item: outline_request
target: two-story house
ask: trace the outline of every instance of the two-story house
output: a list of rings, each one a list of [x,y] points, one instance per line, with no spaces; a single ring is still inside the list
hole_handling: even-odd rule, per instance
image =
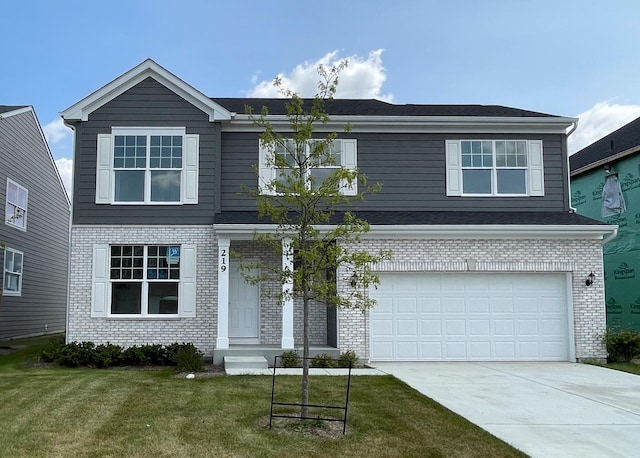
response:
[[[0,339],[6,339],[65,331],[67,295],[70,212],[70,202],[34,110],[32,106],[12,106],[0,105],[0,199],[3,203],[2,213],[4,220],[0,225],[0,260],[3,270],[0,280],[2,291],[0,306]]]
[[[381,286],[368,292],[378,303],[369,312],[315,306],[311,344],[352,350],[366,360],[491,360],[510,361],[551,360],[570,361],[607,356],[601,342],[605,319],[602,273],[602,242],[615,234],[615,228],[570,212],[566,136],[577,120],[500,106],[456,105],[396,105],[374,100],[333,100],[328,106],[331,122],[316,132],[339,131],[334,147],[342,165],[357,168],[369,181],[383,183],[382,191],[358,203],[357,214],[371,223],[371,232],[359,243],[362,249],[390,248],[394,258],[375,266],[381,277]],[[279,259],[252,241],[254,232],[270,231],[274,226],[257,216],[255,201],[239,194],[242,185],[261,186],[253,168],[257,165],[262,177],[274,176],[264,158],[273,152],[260,150],[259,131],[245,111],[245,105],[269,107],[269,121],[287,131],[283,99],[210,98],[149,59],[62,112],[62,117],[75,131],[70,307],[67,338],[125,345],[189,341],[217,360],[228,350],[240,347],[290,349],[300,345],[302,329],[299,303],[279,303],[262,293],[282,285],[249,286],[239,274],[230,249],[243,254],[244,258],[293,265],[290,258]],[[338,292],[350,287],[351,271],[340,267],[336,274]],[[341,131],[346,121],[353,127],[349,134]]]

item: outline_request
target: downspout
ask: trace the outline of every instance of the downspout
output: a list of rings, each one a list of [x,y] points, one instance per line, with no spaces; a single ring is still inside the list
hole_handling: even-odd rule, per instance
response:
[[[567,146],[567,155],[566,164],[567,170],[567,178],[566,176],[568,187],[568,205],[570,213],[576,213],[577,209],[571,206],[571,197],[572,196],[571,189],[571,184],[570,180],[571,174],[569,158],[568,149],[568,144]],[[566,135],[567,139],[577,129],[578,125],[578,121],[572,123],[572,126]]]
[[[602,240],[602,244],[603,246],[610,241],[614,239],[617,235],[619,226],[618,225],[614,225],[616,226],[613,226],[612,233],[607,237]]]

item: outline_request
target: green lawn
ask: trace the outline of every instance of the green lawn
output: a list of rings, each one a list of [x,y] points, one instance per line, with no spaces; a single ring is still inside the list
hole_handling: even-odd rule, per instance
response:
[[[604,364],[595,364],[603,367],[616,370],[630,373],[640,375],[640,364],[634,363],[608,363]]]
[[[167,457],[184,456],[257,457],[261,456],[294,457],[360,456],[365,457],[492,457],[525,456],[513,448],[390,376],[378,377],[353,377],[347,435],[336,439],[280,434],[257,425],[258,420],[268,416],[272,377],[257,376],[227,377],[189,380],[174,377],[170,370],[134,370],[130,369],[94,370],[23,366],[23,362],[34,356],[33,346],[10,355],[0,356],[0,457],[97,457],[104,456]],[[345,378],[313,377],[311,391],[323,397],[339,396],[344,387]],[[297,392],[298,378],[282,376],[278,378],[278,390]]]

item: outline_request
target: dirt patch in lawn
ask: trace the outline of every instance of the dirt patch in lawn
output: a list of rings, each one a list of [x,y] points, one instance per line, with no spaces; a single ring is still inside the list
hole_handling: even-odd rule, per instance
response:
[[[198,372],[180,372],[175,374],[174,377],[179,378],[186,378],[188,375],[193,374],[195,378],[208,378],[221,376],[225,376],[226,374],[223,366],[221,365],[205,364],[203,370]]]
[[[338,421],[310,420],[302,420],[294,418],[273,418],[271,428],[275,433],[293,436],[312,437],[337,439],[344,437],[343,430],[343,423]],[[261,428],[269,429],[269,416],[258,418],[256,425]],[[345,434],[349,434],[349,429],[348,427]]]

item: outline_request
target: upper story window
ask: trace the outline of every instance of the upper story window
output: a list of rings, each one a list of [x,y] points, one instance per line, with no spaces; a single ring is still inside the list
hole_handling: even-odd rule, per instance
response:
[[[96,183],[96,203],[127,204],[182,204],[197,203],[198,154],[199,144],[199,135],[187,135],[184,128],[112,128],[112,134],[98,134],[98,153]]]
[[[7,247],[4,251],[4,267],[3,290],[3,294],[7,296],[21,296],[23,264],[23,253]]]
[[[538,140],[486,140],[447,140],[446,145],[447,175],[447,196],[544,196],[544,179],[542,159],[542,142]]]
[[[5,220],[6,224],[13,226],[22,230],[26,230],[27,218],[27,213],[28,193],[27,189],[21,186],[8,178],[7,183],[6,201],[5,214]]]
[[[274,184],[279,181],[285,180],[287,174],[291,173],[296,164],[295,158],[296,146],[293,139],[285,139],[284,143],[270,150],[260,144],[260,174],[259,183],[262,194],[275,194]],[[357,165],[357,139],[336,139],[331,142],[326,159],[309,165],[307,171],[306,183],[308,187],[318,188],[329,175],[341,167],[349,169],[355,169]],[[310,155],[314,149],[321,146],[321,140],[310,140],[304,144],[306,156]],[[350,185],[346,183],[341,187],[341,192],[346,195],[357,195],[357,182]]]

